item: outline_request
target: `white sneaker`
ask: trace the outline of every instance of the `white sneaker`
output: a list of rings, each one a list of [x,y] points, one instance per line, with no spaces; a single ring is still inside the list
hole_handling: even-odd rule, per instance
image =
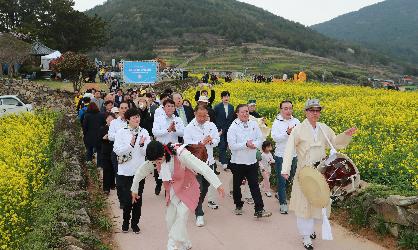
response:
[[[196,219],[196,226],[199,227],[203,227],[205,225],[204,218],[203,216],[197,216]]]
[[[305,249],[309,250],[313,250],[313,246],[312,241],[310,237],[311,236],[303,236],[303,244],[305,248]]]
[[[218,207],[218,203],[217,205],[216,203],[212,201],[208,201],[208,207],[209,207],[213,209],[218,209],[219,205]]]
[[[227,167],[229,166],[226,164],[222,164],[222,167],[224,171],[228,171]]]
[[[288,205],[286,204],[280,204],[280,213],[283,214],[288,214]]]
[[[173,239],[169,238],[167,245],[167,250],[179,250],[179,248],[177,247],[176,243]]]
[[[265,195],[268,197],[272,197],[272,196],[271,192],[265,192]]]
[[[183,243],[182,246],[181,250],[188,250],[192,249],[192,246],[191,241],[187,241]]]

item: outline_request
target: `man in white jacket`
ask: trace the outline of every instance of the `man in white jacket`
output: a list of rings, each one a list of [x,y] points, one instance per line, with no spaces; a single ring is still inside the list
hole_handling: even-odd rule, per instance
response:
[[[215,170],[215,161],[213,155],[213,148],[217,146],[220,140],[219,134],[216,126],[214,123],[207,120],[208,112],[208,108],[202,105],[196,106],[195,113],[195,117],[186,127],[184,131],[184,135],[183,139],[185,144],[201,144],[205,146],[207,151],[208,157],[207,162],[211,169]],[[196,225],[200,227],[204,226],[204,212],[202,206],[208,191],[209,183],[202,175],[198,174],[196,177],[199,183],[200,187],[200,196],[198,205],[195,211],[196,219]]]
[[[273,123],[271,133],[272,137],[276,144],[275,145],[274,159],[275,161],[276,173],[281,173],[282,169],[283,156],[286,144],[291,133],[293,128],[301,122],[298,119],[292,116],[293,112],[293,106],[292,102],[288,100],[285,100],[280,103],[280,112]],[[281,214],[288,214],[288,208],[286,194],[286,180],[279,174],[277,174],[278,191],[277,195],[279,200]],[[297,163],[296,152],[294,152],[292,161],[291,172],[289,180],[290,182],[292,180],[295,174]]]
[[[184,133],[184,125],[182,120],[174,115],[175,109],[175,105],[174,101],[164,94],[164,100],[162,104],[163,113],[160,115],[155,115],[152,130],[155,139],[165,145],[172,143],[179,143],[179,137],[182,137]],[[154,177],[156,182],[155,193],[157,196],[160,193],[162,185],[161,179],[158,179],[158,173],[154,170]]]
[[[121,202],[123,206],[123,219],[122,232],[128,232],[129,228],[129,221],[131,218],[131,227],[134,233],[139,233],[140,229],[138,225],[141,214],[142,199],[139,199],[136,203],[132,203],[130,190],[135,173],[137,169],[145,160],[146,149],[151,140],[147,130],[139,126],[140,120],[140,116],[137,109],[129,109],[125,114],[128,125],[122,129],[118,130],[115,136],[114,151],[117,155],[118,165],[119,186]],[[135,192],[142,194],[144,188],[145,180],[142,180]]]
[[[159,116],[154,118],[153,128],[152,131],[155,137],[155,139],[163,144],[174,143],[179,143],[179,137],[182,137],[184,133],[184,125],[182,120],[174,115],[175,109],[175,105],[174,101],[170,99],[166,99],[163,103],[164,115]]]
[[[258,174],[259,168],[256,157],[257,148],[261,148],[263,140],[261,131],[257,123],[254,121],[249,120],[249,111],[248,106],[244,104],[239,104],[236,109],[236,113],[238,118],[234,120],[228,130],[227,136],[227,140],[231,153],[230,169],[231,169],[233,176],[233,194],[234,204],[236,205],[235,214],[240,216],[243,213],[242,208],[243,206],[242,195],[240,187],[245,177],[247,179],[250,190],[255,206],[255,210],[254,217],[258,218],[271,216],[273,214],[264,210],[264,206],[258,182]]]

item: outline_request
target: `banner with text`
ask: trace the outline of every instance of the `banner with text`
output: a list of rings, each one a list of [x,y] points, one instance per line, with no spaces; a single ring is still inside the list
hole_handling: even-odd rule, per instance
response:
[[[158,62],[152,61],[123,61],[123,79],[125,83],[130,84],[155,84],[158,80]]]

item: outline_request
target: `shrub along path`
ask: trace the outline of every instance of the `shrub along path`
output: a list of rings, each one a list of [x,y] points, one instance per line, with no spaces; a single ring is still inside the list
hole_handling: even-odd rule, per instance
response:
[[[188,229],[193,246],[193,250],[208,250],[212,249],[225,250],[283,249],[304,249],[297,231],[294,213],[282,216],[278,210],[277,199],[263,196],[266,210],[273,211],[272,217],[258,220],[253,218],[253,205],[244,204],[244,213],[241,217],[233,214],[234,205],[232,198],[228,196],[219,200],[220,207],[217,211],[207,207],[207,203],[204,204],[206,225],[200,228],[196,227],[194,216],[190,214]],[[127,234],[121,232],[122,216],[115,190],[112,192],[108,200],[110,205],[115,227],[114,232],[115,243],[123,250],[135,250],[139,249],[150,250],[166,250],[167,232],[165,221],[165,204],[163,192],[159,196],[155,196],[154,192],[155,182],[151,175],[146,180],[143,197],[142,216],[140,220],[141,233],[137,235],[130,230]],[[332,249],[347,250],[351,249],[362,250],[373,250],[384,249],[376,244],[353,234],[331,221],[333,231],[334,241],[324,241],[320,239],[321,227],[319,221],[316,226],[318,237],[314,242],[314,247],[321,250]],[[220,178],[227,190],[231,172],[222,172]]]

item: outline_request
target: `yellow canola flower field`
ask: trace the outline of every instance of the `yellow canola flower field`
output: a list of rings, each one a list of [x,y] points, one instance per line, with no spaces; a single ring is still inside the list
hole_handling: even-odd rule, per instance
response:
[[[0,208],[0,249],[17,249],[19,245],[19,239],[29,230],[30,216],[32,209],[36,207],[33,198],[37,191],[43,188],[43,184],[46,177],[46,169],[49,164],[50,160],[49,156],[52,134],[57,114],[44,112],[37,113],[26,113],[18,115],[11,115],[0,118]]]
[[[353,126],[359,129],[352,142],[348,148],[342,152],[346,153],[357,165],[363,179],[370,182],[387,185],[402,190],[414,191],[418,189],[418,92],[401,92],[355,86],[339,85],[328,85],[317,83],[257,83],[239,80],[214,86],[216,97],[214,105],[220,101],[220,92],[227,89],[231,94],[231,104],[235,105],[246,102],[250,99],[256,99],[258,112],[267,118],[270,127],[278,112],[278,105],[283,100],[291,100],[294,105],[294,116],[301,120],[305,118],[303,108],[307,98],[318,98],[325,108],[321,114],[321,121],[329,125],[336,133],[340,133]],[[197,89],[193,88],[186,91],[184,98],[191,100],[195,106],[194,95]]]

